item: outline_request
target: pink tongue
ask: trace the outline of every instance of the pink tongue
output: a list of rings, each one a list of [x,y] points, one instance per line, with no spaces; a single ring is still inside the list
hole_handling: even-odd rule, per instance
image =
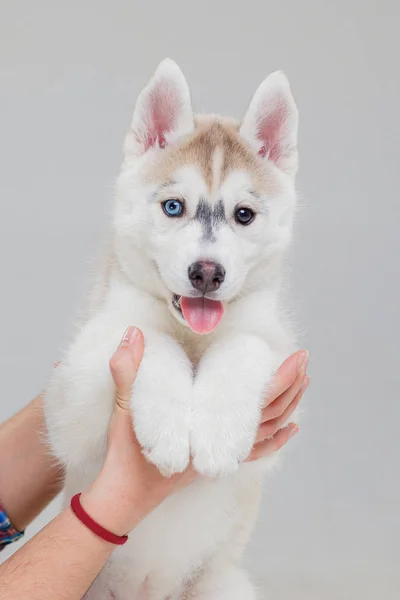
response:
[[[212,332],[218,325],[222,318],[224,310],[222,302],[210,300],[202,297],[200,298],[194,298],[182,297],[180,305],[185,319],[192,331],[198,334],[206,334]]]

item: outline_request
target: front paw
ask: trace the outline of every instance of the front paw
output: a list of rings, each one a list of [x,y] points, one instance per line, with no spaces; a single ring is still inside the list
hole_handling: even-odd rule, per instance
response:
[[[242,411],[233,413],[228,407],[221,411],[217,406],[212,409],[203,407],[200,411],[196,411],[190,437],[191,452],[193,459],[193,465],[196,471],[204,475],[213,477],[221,475],[228,475],[236,472],[239,466],[249,455],[255,440],[259,410],[245,410],[245,406]]]
[[[179,439],[174,435],[169,438],[161,438],[147,445],[143,444],[142,449],[148,461],[155,465],[163,476],[170,477],[176,473],[182,473],[188,467],[190,456],[188,431]]]
[[[135,433],[144,454],[150,462],[156,466],[163,475],[170,476],[175,473],[183,472],[189,464],[190,457],[189,440],[189,428],[191,379],[183,374],[176,374],[175,378],[164,378],[161,373],[148,377],[145,368],[138,375],[133,390],[132,401],[133,417]]]
[[[192,443],[193,463],[194,469],[199,473],[211,477],[215,477],[221,475],[228,475],[236,472],[241,461],[245,459],[249,452],[247,452],[247,445],[226,443],[226,439],[215,431],[213,435],[209,435],[207,439],[199,441],[194,438]]]
[[[148,332],[145,336],[146,342],[145,352],[135,382],[132,395],[132,405],[134,426],[137,438],[147,459],[157,466],[162,474],[168,476],[185,470],[189,463],[190,456],[189,447],[189,435],[190,399],[192,392],[192,366],[181,348],[174,343],[169,337]]]
[[[163,475],[168,477],[176,473],[183,472],[188,466],[190,457],[189,442],[189,429],[187,419],[179,411],[175,411],[169,402],[168,408],[157,407],[157,414],[148,409],[148,405],[134,411],[134,423],[136,436],[147,459],[156,466]]]

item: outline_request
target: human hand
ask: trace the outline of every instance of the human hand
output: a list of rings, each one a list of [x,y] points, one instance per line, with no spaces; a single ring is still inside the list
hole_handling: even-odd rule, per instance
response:
[[[309,384],[310,379],[306,372],[309,360],[308,353],[302,350],[289,356],[281,365],[273,378],[271,387],[266,396],[255,444],[247,460],[251,461],[259,459],[279,450],[290,439],[296,435],[299,429],[295,422],[284,426],[299,404],[302,397]]]

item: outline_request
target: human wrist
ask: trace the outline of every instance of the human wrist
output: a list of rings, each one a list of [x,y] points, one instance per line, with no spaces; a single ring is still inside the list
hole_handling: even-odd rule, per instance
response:
[[[135,494],[124,492],[123,487],[118,485],[118,481],[114,475],[103,470],[99,475],[91,486],[81,494],[81,505],[91,518],[104,528],[118,536],[123,536],[127,534],[138,525],[141,520],[150,512],[151,508],[145,498],[141,497],[139,493]]]

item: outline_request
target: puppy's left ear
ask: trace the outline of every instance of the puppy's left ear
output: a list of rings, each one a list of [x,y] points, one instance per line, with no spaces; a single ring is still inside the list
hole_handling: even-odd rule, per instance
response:
[[[140,94],[137,100],[130,130],[125,141],[125,154],[141,155],[152,149],[163,148],[192,132],[194,128],[194,122],[189,90],[185,77],[175,62],[170,59],[165,59],[159,65],[150,81]]]
[[[289,83],[285,75],[281,71],[276,71],[267,77],[258,88],[253,97],[240,129],[241,134],[260,156],[271,161],[279,168],[294,178],[298,166],[297,140],[298,122],[298,111],[290,89]]]

